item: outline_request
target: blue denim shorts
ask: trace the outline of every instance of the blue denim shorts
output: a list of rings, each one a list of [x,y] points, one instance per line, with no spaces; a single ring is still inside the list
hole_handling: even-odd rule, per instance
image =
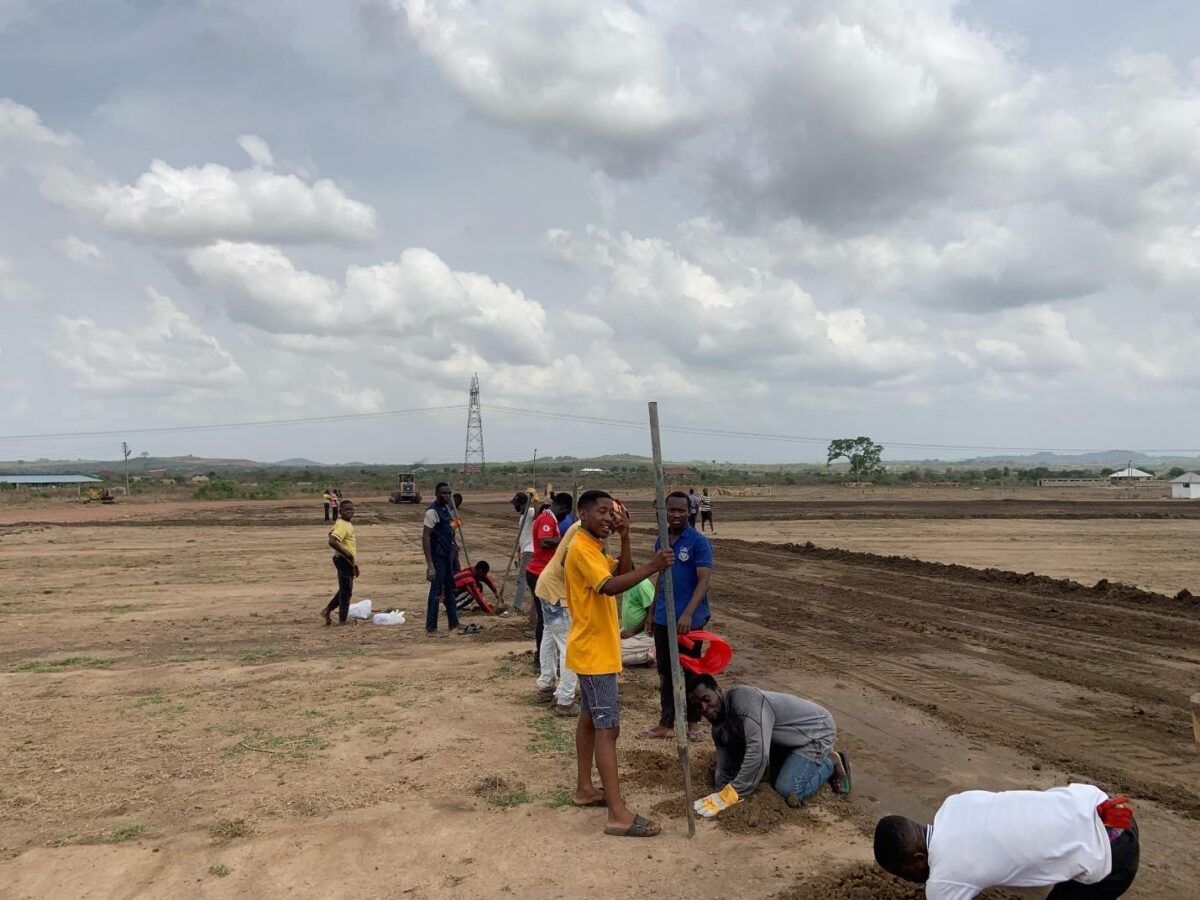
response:
[[[583,714],[591,716],[594,728],[599,729],[609,729],[618,727],[620,723],[618,681],[617,674],[587,675],[580,674],[579,681],[582,697],[581,710]]]

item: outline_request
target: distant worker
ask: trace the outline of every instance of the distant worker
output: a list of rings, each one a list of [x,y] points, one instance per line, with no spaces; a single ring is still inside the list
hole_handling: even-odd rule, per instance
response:
[[[851,790],[848,756],[833,750],[837,729],[832,715],[826,708],[803,698],[742,685],[722,691],[713,677],[704,673],[687,678],[687,698],[712,725],[712,735],[716,750],[715,793],[695,802],[696,813],[710,819],[755,791],[770,769],[775,771],[772,785],[790,806],[797,806],[828,783],[835,792],[847,797]]]
[[[331,614],[335,607],[338,611],[340,625],[346,625],[353,589],[353,581],[360,573],[357,558],[356,536],[352,521],[354,517],[354,505],[352,501],[345,501],[342,505],[341,519],[334,522],[329,532],[328,544],[334,551],[333,561],[337,575],[338,589],[324,609],[322,615],[325,625],[332,625]]]
[[[558,523],[561,535],[553,553],[537,580],[534,593],[543,607],[543,617],[546,623],[539,654],[538,698],[544,701],[553,700],[552,712],[563,717],[579,715],[579,707],[575,700],[578,677],[565,663],[566,641],[573,623],[567,604],[567,591],[565,577],[565,559],[571,543],[581,527],[578,521],[563,530],[563,522]],[[558,509],[570,509],[571,495],[563,493],[556,497]]]
[[[671,671],[670,642],[667,615],[676,620],[677,635],[685,635],[694,629],[703,629],[711,618],[708,593],[713,568],[713,551],[709,539],[688,524],[689,500],[681,491],[675,491],[665,499],[669,538],[674,557],[672,568],[673,597],[668,601],[666,597],[666,579],[660,575],[656,581],[653,632],[660,687],[660,719],[658,725],[639,733],[639,738],[666,739],[673,736],[676,713]],[[688,719],[688,735],[691,740],[703,740],[704,734],[699,727],[700,713],[693,705],[685,711]],[[702,648],[698,642],[690,651],[680,647],[680,654],[699,656]],[[655,550],[660,549],[660,541],[656,541]]]
[[[621,637],[621,653],[623,666],[645,666],[655,662],[655,642],[652,633],[655,588],[652,580],[645,579],[622,593],[620,615]]]
[[[471,601],[488,614],[494,614],[494,608],[486,599],[481,588],[486,587],[491,591],[494,599],[498,601],[498,594],[497,589],[490,576],[490,564],[484,560],[478,560],[473,567],[461,569],[455,573],[454,582],[457,597],[461,597],[464,593],[468,595]],[[469,607],[469,602],[464,607]]]
[[[1138,871],[1140,852],[1138,826],[1124,796],[1112,799],[1097,787],[1078,783],[1043,791],[1029,790],[994,792],[972,790],[947,797],[929,826],[900,816],[884,816],[875,826],[874,855],[881,868],[905,880],[924,884],[927,900],[969,900],[990,887],[1054,887],[1048,895],[1051,900],[1118,898],[1129,889]]]
[[[690,488],[688,495],[688,522],[690,526],[694,528],[697,523],[697,518],[700,506],[700,499],[696,494],[694,488]]]
[[[427,566],[426,578],[430,585],[425,626],[427,635],[432,637],[438,635],[438,604],[443,603],[446,609],[448,627],[451,632],[458,628],[458,619],[455,598],[455,575],[459,568],[453,516],[451,512],[452,494],[450,486],[442,481],[435,488],[436,501],[427,508],[423,524],[422,543],[424,555]]]
[[[715,535],[715,525],[713,524],[712,501],[709,495],[708,489],[704,487],[699,503],[699,509],[701,520],[701,530],[703,533],[705,524],[709,526]]]
[[[519,611],[525,612],[524,594],[527,585],[526,570],[534,550],[533,529],[533,521],[535,517],[535,510],[529,493],[519,490],[510,501],[519,518],[517,545],[519,560],[513,608]],[[538,614],[535,601],[531,601],[529,610],[531,619],[535,622]]]
[[[330,500],[332,519],[334,522],[338,521],[340,514],[340,502],[341,500],[339,491],[336,488],[330,491]]]
[[[329,522],[331,519],[331,495],[330,491],[327,487],[324,491],[322,496],[324,509],[324,521]]]

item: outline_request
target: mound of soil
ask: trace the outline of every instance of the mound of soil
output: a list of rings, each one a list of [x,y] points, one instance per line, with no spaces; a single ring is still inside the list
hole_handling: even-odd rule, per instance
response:
[[[674,741],[643,741],[621,753],[619,770],[622,783],[642,788],[661,788],[682,791],[682,779],[676,747]],[[713,769],[715,765],[715,752],[711,746],[692,745],[689,749],[689,759],[692,776],[692,791],[698,796],[703,796],[711,790]],[[676,807],[682,811],[681,797]]]
[[[523,617],[519,620],[506,619],[497,619],[493,622],[485,620],[479,623],[484,629],[483,631],[472,635],[467,635],[464,639],[480,643],[524,641],[529,641],[523,633],[527,626]]]
[[[831,873],[804,878],[792,887],[776,895],[776,900],[880,900],[923,900],[925,894],[923,886],[896,879],[875,866],[862,864],[842,869]],[[1009,892],[992,890],[979,894],[980,900],[1018,900],[1018,896]]]

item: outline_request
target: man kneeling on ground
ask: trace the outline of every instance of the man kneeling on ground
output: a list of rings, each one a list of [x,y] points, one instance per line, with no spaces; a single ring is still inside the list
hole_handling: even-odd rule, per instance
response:
[[[924,883],[927,900],[969,900],[990,887],[1055,887],[1048,896],[1052,900],[1118,898],[1126,892],[1137,874],[1140,852],[1138,826],[1124,796],[1110,800],[1101,789],[1083,783],[1041,791],[968,791],[948,797],[929,826],[897,815],[880,818],[875,830],[874,851],[878,864],[892,874],[912,882]]]
[[[797,806],[828,782],[835,793],[848,797],[851,787],[849,759],[845,753],[832,751],[836,736],[836,725],[830,712],[816,703],[788,694],[764,691],[751,686],[737,686],[722,692],[712,675],[703,674],[690,676],[687,683],[688,703],[694,703],[711,724],[717,758],[714,784],[718,791],[694,803],[697,814],[709,819],[754,792],[770,768],[777,772],[772,786],[792,806]]]

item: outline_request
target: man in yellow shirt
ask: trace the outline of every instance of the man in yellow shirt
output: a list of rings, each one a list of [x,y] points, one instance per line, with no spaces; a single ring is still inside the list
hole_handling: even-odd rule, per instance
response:
[[[354,505],[352,501],[346,500],[340,503],[340,518],[335,521],[329,533],[328,545],[334,550],[333,562],[337,573],[338,589],[325,608],[322,615],[326,625],[332,625],[331,612],[337,607],[339,614],[339,624],[346,625],[353,588],[353,579],[359,575],[357,560],[355,531],[352,522],[354,515]]]
[[[578,674],[583,701],[576,736],[578,776],[573,802],[579,806],[607,806],[606,834],[633,837],[651,837],[661,833],[660,825],[630,811],[620,793],[615,746],[620,732],[617,676],[622,670],[618,603],[622,593],[639,582],[668,568],[675,558],[671,549],[662,549],[648,562],[634,569],[631,556],[628,514],[603,491],[587,491],[579,498],[578,509],[581,526],[567,550],[565,566],[566,595],[571,621],[566,648],[566,666]],[[606,556],[605,541],[614,530],[621,538],[620,560]],[[603,788],[598,791],[592,780],[593,761],[599,772]]]

